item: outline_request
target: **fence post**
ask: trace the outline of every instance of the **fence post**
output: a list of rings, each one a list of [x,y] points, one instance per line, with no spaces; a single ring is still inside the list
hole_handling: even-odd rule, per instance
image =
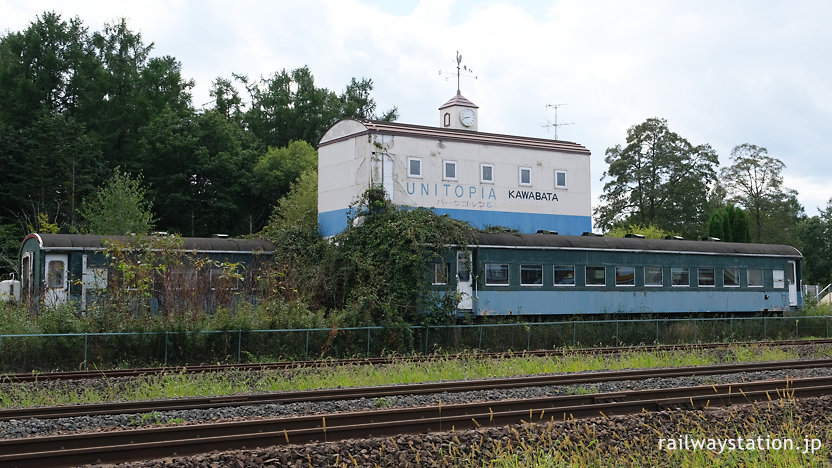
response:
[[[370,357],[370,350],[371,332],[371,328],[369,327],[367,327],[367,357]]]
[[[425,338],[425,350],[424,354],[427,355],[428,353],[429,334],[430,326],[428,325],[426,325]]]
[[[241,330],[238,330],[238,338],[237,357],[237,362],[240,363],[241,361]]]
[[[658,345],[660,343],[659,338],[659,319],[657,319],[655,320],[656,330],[656,334],[655,343]]]
[[[573,333],[573,347],[577,347],[577,342],[576,323],[574,322],[572,323]]]
[[[826,337],[828,340],[829,336],[829,322],[830,316],[826,316]]]
[[[88,335],[86,332],[84,335],[84,361],[83,359],[84,366],[84,370],[88,369],[87,359],[88,355]]]
[[[763,318],[764,330],[763,340],[766,340],[767,338],[767,317],[764,316]]]
[[[480,325],[479,330],[479,337],[477,350],[480,351],[482,347],[483,329],[483,325]]]
[[[165,331],[164,342],[164,366],[167,367],[168,361],[168,331]]]
[[[729,317],[729,336],[728,341],[731,342],[736,340],[734,340],[733,331],[733,317]]]
[[[799,335],[799,319],[795,318],[795,339],[798,339]]]
[[[528,351],[530,350],[530,346],[531,330],[532,326],[533,325],[529,324],[528,331],[527,339],[527,343],[526,350]]]
[[[615,334],[616,340],[616,346],[619,347],[621,346],[620,342],[619,331],[619,321],[620,320],[616,319],[616,330]]]
[[[309,339],[310,341],[309,333],[309,329],[307,329],[306,332],[306,340],[305,357],[308,361],[309,357]]]

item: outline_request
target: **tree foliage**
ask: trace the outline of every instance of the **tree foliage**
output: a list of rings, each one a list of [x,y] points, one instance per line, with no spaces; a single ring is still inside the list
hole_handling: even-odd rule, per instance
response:
[[[701,232],[707,219],[705,208],[709,185],[714,181],[718,157],[708,144],[695,146],[669,129],[664,119],[652,118],[628,129],[625,148],[619,145],[607,149],[605,160],[609,166],[601,178],[605,183],[599,206],[594,211],[596,224],[606,231],[618,224],[630,224],[653,225],[665,231],[680,232],[687,237],[696,236]]]
[[[715,237],[727,242],[737,242],[746,243],[751,241],[748,216],[745,211],[732,205],[728,205],[713,212],[708,222],[707,229],[707,235],[710,237]]]
[[[765,148],[746,143],[733,148],[731,158],[732,164],[721,171],[720,178],[725,185],[729,196],[728,201],[744,207],[749,214],[752,238],[757,242],[789,243],[794,240],[793,226],[803,217],[803,209],[797,201],[797,192],[783,186],[782,172],[786,165],[777,158],[770,156]]]
[[[260,157],[254,167],[253,173],[256,192],[262,199],[274,204],[289,191],[291,185],[306,171],[317,169],[318,153],[309,143],[302,141],[291,141],[288,146],[280,148],[270,148],[266,153]]]
[[[629,225],[620,225],[613,228],[604,234],[607,235],[605,236],[623,238],[628,234],[636,234],[641,235],[648,239],[663,239],[668,236],[674,236],[679,234],[670,231],[666,231],[653,225],[647,225],[631,224]]]
[[[818,284],[822,287],[832,282],[832,198],[830,198],[825,209],[820,209],[820,214],[806,219],[801,222],[798,229],[798,237],[800,249],[803,256],[803,262],[804,284]]]
[[[84,200],[80,212],[83,223],[83,231],[90,234],[111,235],[146,234],[153,228],[154,222],[151,210],[151,203],[146,199],[141,174],[133,179],[130,174],[116,170],[110,179],[92,196]]]

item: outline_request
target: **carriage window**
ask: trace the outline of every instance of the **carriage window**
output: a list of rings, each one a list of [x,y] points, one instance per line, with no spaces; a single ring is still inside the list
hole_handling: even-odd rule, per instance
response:
[[[663,286],[663,273],[662,268],[657,266],[651,267],[644,267],[644,280],[645,286],[659,287]]]
[[[586,285],[591,286],[605,286],[606,283],[605,278],[605,267],[587,266],[586,269]]]
[[[725,268],[723,271],[723,285],[726,287],[739,287],[739,273],[738,269],[734,268]]]
[[[701,287],[711,287],[715,286],[715,268],[698,268],[698,285]]]
[[[575,267],[571,265],[554,265],[554,285],[558,286],[575,285]]]
[[[776,288],[781,289],[785,288],[785,270],[773,270],[773,287]]]
[[[509,285],[509,268],[508,264],[485,264],[485,279],[486,285],[492,285],[505,286]]]
[[[763,287],[763,278],[762,269],[747,269],[748,281],[748,287]]]
[[[635,268],[628,266],[623,266],[615,268],[616,282],[616,286],[635,286]]]
[[[671,284],[674,286],[690,286],[689,271],[688,267],[675,267],[671,269]]]
[[[432,285],[443,285],[447,284],[448,280],[448,274],[450,267],[450,263],[434,263],[433,266]]]
[[[64,288],[64,262],[60,260],[51,260],[48,265],[48,288]]]
[[[521,285],[526,286],[543,286],[543,265],[520,265]]]

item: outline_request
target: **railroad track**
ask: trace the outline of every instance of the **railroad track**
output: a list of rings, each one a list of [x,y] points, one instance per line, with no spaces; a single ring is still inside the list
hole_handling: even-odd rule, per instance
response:
[[[35,466],[69,466],[91,463],[113,463],[123,461],[198,454],[216,450],[227,450],[361,438],[381,437],[412,433],[471,429],[482,426],[498,426],[528,422],[545,422],[563,419],[630,414],[668,409],[684,410],[772,400],[827,395],[832,394],[832,377],[779,380],[653,390],[643,390],[585,395],[572,395],[520,400],[495,401],[414,408],[345,413],[238,422],[195,425],[7,440],[0,440],[0,466],[30,467]]]
[[[809,360],[783,361],[669,368],[641,369],[563,374],[552,374],[517,377],[362,387],[355,387],[302,391],[185,398],[128,402],[73,405],[46,407],[13,408],[0,410],[0,421],[31,418],[47,419],[99,415],[146,413],[150,412],[217,408],[249,405],[282,404],[301,402],[343,400],[363,398],[372,399],[398,395],[416,395],[437,393],[524,387],[577,385],[612,381],[726,374],[730,373],[832,367],[832,358]]]
[[[158,367],[82,371],[11,373],[0,375],[0,383],[12,383],[59,380],[77,380],[95,378],[131,377],[169,373],[185,373],[192,374],[233,370],[256,371],[347,365],[382,365],[405,361],[420,362],[439,359],[471,358],[471,354],[452,355],[403,356],[393,357],[363,358],[298,361],[282,361],[267,363],[255,363],[166,367]],[[544,350],[494,353],[476,353],[477,358],[498,358],[524,356],[561,356],[569,354],[611,354],[632,351],[663,351],[686,350],[719,349],[735,346],[751,345],[784,346],[832,344],[832,339],[818,339],[816,340],[797,340],[707,343],[683,345],[653,345],[618,347],[606,347]]]

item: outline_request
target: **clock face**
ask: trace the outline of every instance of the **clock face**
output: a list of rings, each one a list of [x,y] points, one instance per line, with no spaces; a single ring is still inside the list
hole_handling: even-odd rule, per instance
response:
[[[466,109],[462,109],[459,115],[460,120],[463,125],[467,127],[471,126],[475,123],[476,117],[475,112],[471,109]]]

